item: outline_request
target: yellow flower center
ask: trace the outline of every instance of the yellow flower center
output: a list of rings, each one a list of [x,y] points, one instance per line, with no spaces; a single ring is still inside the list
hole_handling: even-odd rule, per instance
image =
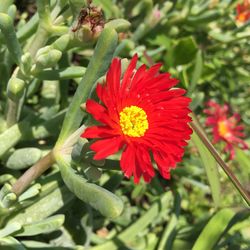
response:
[[[128,106],[130,107],[125,107],[120,113],[120,125],[123,133],[131,137],[140,137],[144,135],[147,130],[149,126],[148,125],[147,115],[145,111],[141,108],[136,106]]]
[[[225,137],[229,136],[230,135],[230,131],[229,129],[226,121],[219,121],[218,124],[218,131],[220,136]]]
[[[247,21],[246,18],[247,20],[246,15],[245,13],[240,13],[238,16],[238,20],[239,22],[243,22]]]

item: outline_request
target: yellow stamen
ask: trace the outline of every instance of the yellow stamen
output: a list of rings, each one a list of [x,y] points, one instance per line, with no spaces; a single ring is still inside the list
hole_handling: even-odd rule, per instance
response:
[[[218,124],[218,131],[220,136],[225,137],[229,136],[230,134],[230,128],[229,130],[228,125],[226,121],[219,121]]]
[[[120,125],[123,133],[131,137],[140,137],[144,135],[148,128],[149,127],[146,113],[142,108],[135,106],[128,106],[130,107],[125,107],[120,113]]]

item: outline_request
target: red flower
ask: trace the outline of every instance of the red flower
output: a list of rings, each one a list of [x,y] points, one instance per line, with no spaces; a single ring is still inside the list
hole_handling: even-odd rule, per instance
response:
[[[241,4],[238,4],[236,10],[237,14],[236,16],[236,20],[240,23],[244,23],[248,21],[249,19],[250,21],[250,0],[243,0],[245,1]]]
[[[242,149],[248,149],[248,145],[239,137],[244,137],[244,133],[242,132],[244,128],[242,125],[236,125],[240,120],[240,114],[234,113],[232,117],[228,117],[229,113],[229,109],[228,105],[221,106],[214,101],[210,101],[206,104],[209,108],[204,111],[208,116],[206,120],[206,125],[213,127],[213,143],[216,143],[222,140],[226,142],[226,146],[225,146],[224,150],[230,152],[230,159],[233,159],[235,155],[234,146],[237,146]]]
[[[168,180],[170,177],[170,169],[175,167],[177,162],[180,162],[184,153],[183,147],[187,144],[186,140],[190,139],[191,130],[188,123],[192,119],[187,115],[191,112],[188,107],[191,99],[183,96],[186,90],[180,89],[170,89],[178,83],[178,80],[171,78],[169,73],[158,73],[162,64],[156,64],[147,70],[144,64],[136,71],[136,65],[138,58],[136,54],[132,59],[121,81],[121,60],[114,58],[106,77],[106,82],[104,85],[98,84],[96,91],[99,98],[102,102],[102,105],[92,100],[86,101],[86,110],[102,125],[87,128],[81,136],[85,138],[101,138],[91,145],[91,149],[96,152],[94,159],[99,160],[115,153],[121,149],[123,150],[120,163],[122,170],[126,177],[134,176],[134,182],[138,183],[142,175],[146,182],[149,182],[155,174],[153,166],[151,161],[153,157],[162,176]]]

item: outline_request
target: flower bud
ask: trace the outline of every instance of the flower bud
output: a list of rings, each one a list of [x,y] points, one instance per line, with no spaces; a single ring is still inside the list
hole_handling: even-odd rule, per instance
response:
[[[83,24],[80,29],[73,33],[72,31],[72,37],[78,40],[82,43],[90,43],[96,41],[100,34],[103,28],[98,26],[99,27],[96,27],[94,32],[92,31],[90,26],[88,25],[90,24]]]
[[[49,48],[49,49],[44,48],[44,50],[40,51],[39,49],[38,54],[36,57],[36,68],[39,69],[49,68],[55,66],[55,65],[60,59],[62,55],[62,52],[58,50]]]
[[[7,90],[7,95],[11,100],[15,102],[19,100],[23,95],[25,90],[25,82],[19,78],[13,77],[9,79]]]
[[[71,32],[72,30],[72,35],[81,42],[90,43],[88,42],[93,42],[98,38],[104,27],[105,22],[103,13],[101,9],[101,8],[88,4],[86,7],[81,9],[79,13],[78,17],[72,27]]]

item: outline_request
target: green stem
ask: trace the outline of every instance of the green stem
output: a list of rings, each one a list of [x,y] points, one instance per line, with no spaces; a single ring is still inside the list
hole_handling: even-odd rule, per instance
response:
[[[207,148],[221,167],[235,187],[239,192],[248,205],[249,207],[250,205],[250,197],[246,190],[244,188],[236,177],[228,166],[223,160],[215,148],[212,144],[208,139],[205,133],[199,124],[194,114],[193,115],[193,120],[190,124],[192,128],[197,134],[199,136],[203,143]]]
[[[117,34],[115,30],[109,28],[105,28],[101,34],[98,40],[95,50],[94,54],[91,59],[87,68],[86,72],[83,77],[72,100],[67,113],[64,120],[61,132],[58,139],[56,147],[60,148],[59,144],[63,145],[64,142],[80,125],[84,116],[84,114],[79,106],[86,101],[93,86],[98,79],[105,74],[106,70],[107,70],[113,55],[115,49],[117,44]]]
[[[44,28],[41,26],[39,26],[35,36],[30,45],[29,50],[30,53],[33,58],[35,56],[37,51],[46,44],[47,41],[49,36],[49,32]]]

